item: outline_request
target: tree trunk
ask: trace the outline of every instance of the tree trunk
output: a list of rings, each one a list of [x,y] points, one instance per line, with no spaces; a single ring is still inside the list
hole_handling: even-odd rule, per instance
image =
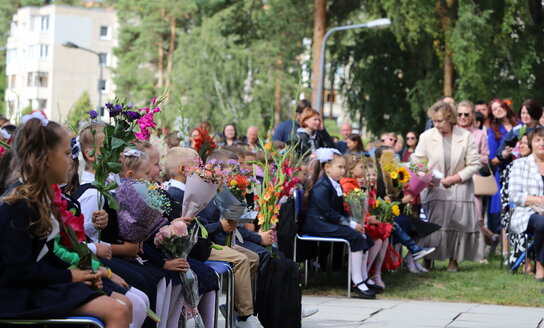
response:
[[[276,66],[275,82],[274,101],[274,122],[275,122],[274,126],[277,127],[280,122],[281,118],[281,77],[283,70],[283,62],[281,54],[277,59]]]
[[[319,65],[321,57],[320,53],[321,51],[323,40],[326,30],[326,0],[314,0],[315,9],[314,18],[313,45],[313,69],[312,92],[312,104],[315,109],[317,106],[317,96],[318,92],[317,88],[319,83]]]
[[[446,7],[443,6],[441,1],[436,1],[436,10],[440,16],[440,20],[444,37],[444,61],[443,66],[444,70],[443,79],[443,95],[446,96],[453,97],[454,83],[454,67],[452,59],[453,55],[450,46],[450,40],[451,32],[455,18],[455,0],[446,0]]]
[[[157,82],[155,87],[158,89],[163,88],[164,84],[165,69],[164,66],[164,59],[165,53],[163,45],[164,37],[161,33],[159,33],[157,43],[156,43],[158,55],[157,62]],[[162,18],[163,17],[167,15],[164,9],[160,9]]]
[[[166,100],[169,100],[171,80],[171,74],[173,66],[174,56],[175,51],[176,33],[176,17],[172,17],[170,23],[170,39],[168,55],[167,61],[166,76],[166,84],[165,84],[167,91],[167,96]]]

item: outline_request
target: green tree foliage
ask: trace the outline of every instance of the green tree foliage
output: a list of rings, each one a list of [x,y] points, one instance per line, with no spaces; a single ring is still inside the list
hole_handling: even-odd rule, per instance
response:
[[[79,130],[79,126],[80,122],[85,120],[89,118],[89,111],[94,108],[91,103],[89,93],[85,90],[80,97],[76,101],[73,105],[68,115],[67,121],[69,126]]]
[[[527,98],[535,98],[543,102],[544,70],[542,55],[544,44],[544,22],[541,2],[530,0],[504,0],[500,1],[484,0],[457,1],[453,0],[364,0],[360,2],[369,17],[390,17],[394,23],[388,30],[376,31],[365,30],[357,32],[355,37],[350,33],[343,34],[341,42],[335,42],[333,54],[341,63],[351,63],[349,75],[344,79],[343,88],[347,96],[349,109],[354,118],[361,117],[371,131],[377,134],[386,130],[403,131],[423,128],[426,110],[435,100],[444,95],[445,86],[444,73],[446,50],[450,51],[453,74],[453,95],[459,101],[464,99],[488,101],[495,97],[513,99],[515,109]],[[387,123],[383,124],[384,117]]]

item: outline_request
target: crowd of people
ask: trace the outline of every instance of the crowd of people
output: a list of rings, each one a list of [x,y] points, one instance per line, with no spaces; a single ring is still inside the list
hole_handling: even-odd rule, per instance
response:
[[[218,204],[212,201],[198,214],[198,220],[208,232],[198,240],[194,251],[185,258],[167,258],[153,241],[161,227],[180,221],[190,227],[196,226],[195,217],[182,217],[188,173],[199,162],[202,133],[210,133],[214,150],[204,159],[209,163],[218,163],[227,171],[234,165],[249,170],[262,181],[264,172],[255,162],[263,161],[265,143],[259,143],[259,127],[250,126],[241,138],[234,123],[227,124],[217,134],[205,123],[190,132],[189,142],[183,145],[176,132],[146,141],[132,140],[131,147],[120,150],[118,181],[148,180],[162,185],[172,209],[155,223],[153,233],[140,242],[120,230],[121,212],[111,199],[97,192],[95,162],[104,142],[107,123],[95,122],[84,125],[77,133],[49,120],[40,111],[25,116],[18,127],[5,118],[0,119],[2,150],[0,154],[0,305],[0,318],[24,318],[90,315],[103,320],[108,327],[177,327],[182,317],[192,315],[184,312],[183,285],[178,273],[190,269],[198,276],[199,311],[206,327],[214,326],[215,294],[219,287],[216,274],[206,260],[232,263],[234,274],[235,327],[261,327],[259,289],[266,288],[259,281],[270,281],[270,263],[277,260],[269,250],[274,247],[283,260],[292,262],[292,238],[295,232],[346,239],[350,245],[352,289],[359,298],[373,299],[387,288],[380,273],[391,268],[386,262],[395,245],[404,245],[409,251],[404,259],[407,269],[413,273],[430,271],[432,260],[449,261],[447,271],[458,272],[461,261],[485,261],[484,243],[501,248],[513,263],[533,240],[533,246],[523,270],[544,282],[544,128],[541,124],[543,107],[533,99],[523,102],[516,115],[508,101],[494,99],[488,103],[463,101],[458,104],[450,97],[443,97],[428,109],[429,120],[425,132],[383,133],[379,139],[365,143],[348,122],[342,123],[337,141],[324,128],[321,116],[306,99],[298,101],[295,118],[278,124],[268,141],[278,152],[292,146],[301,164],[296,169],[297,188],[303,189],[302,217],[287,243],[280,243],[276,231],[260,229],[258,222],[240,224],[223,216]],[[425,161],[432,171],[432,181],[421,193],[391,192],[384,169],[391,158],[408,163]],[[401,204],[391,221],[385,222],[368,212],[363,223],[356,221],[343,196],[355,190],[364,190],[370,207],[381,199]],[[63,242],[61,215],[82,219],[81,231],[84,245],[93,253],[92,268],[75,269],[81,258]],[[473,179],[475,175],[494,176],[498,189],[497,194],[486,196],[475,194]],[[298,318],[317,312],[315,308],[301,307],[299,298],[295,312]],[[244,237],[227,244],[226,235],[236,230]],[[131,201],[118,197],[119,207],[131,206]],[[284,207],[292,196],[293,188],[278,205]],[[292,215],[279,212],[282,219],[296,221]],[[154,311],[160,320],[150,320],[149,310]],[[285,229],[280,221],[275,230]],[[108,190],[113,198],[117,190]]]

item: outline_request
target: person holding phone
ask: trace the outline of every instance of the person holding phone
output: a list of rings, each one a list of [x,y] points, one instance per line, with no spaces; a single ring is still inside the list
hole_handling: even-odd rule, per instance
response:
[[[517,117],[508,104],[503,99],[495,99],[490,102],[491,114],[491,127],[488,132],[489,159],[494,168],[494,174],[496,182],[499,187],[498,191],[495,195],[491,196],[488,209],[488,216],[487,227],[495,234],[500,233],[500,214],[501,210],[500,193],[501,180],[500,175],[506,165],[502,156],[497,156],[499,148],[503,144],[506,137],[511,130],[519,124]]]

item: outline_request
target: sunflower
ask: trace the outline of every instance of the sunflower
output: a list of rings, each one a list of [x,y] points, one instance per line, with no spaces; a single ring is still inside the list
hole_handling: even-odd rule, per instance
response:
[[[397,171],[398,181],[399,183],[404,184],[408,183],[410,179],[410,173],[404,167],[400,167]]]
[[[392,212],[394,216],[399,216],[400,214],[400,210],[398,205],[393,205],[392,208]]]
[[[398,178],[398,171],[394,171],[390,173],[390,177],[395,180],[396,179]]]

